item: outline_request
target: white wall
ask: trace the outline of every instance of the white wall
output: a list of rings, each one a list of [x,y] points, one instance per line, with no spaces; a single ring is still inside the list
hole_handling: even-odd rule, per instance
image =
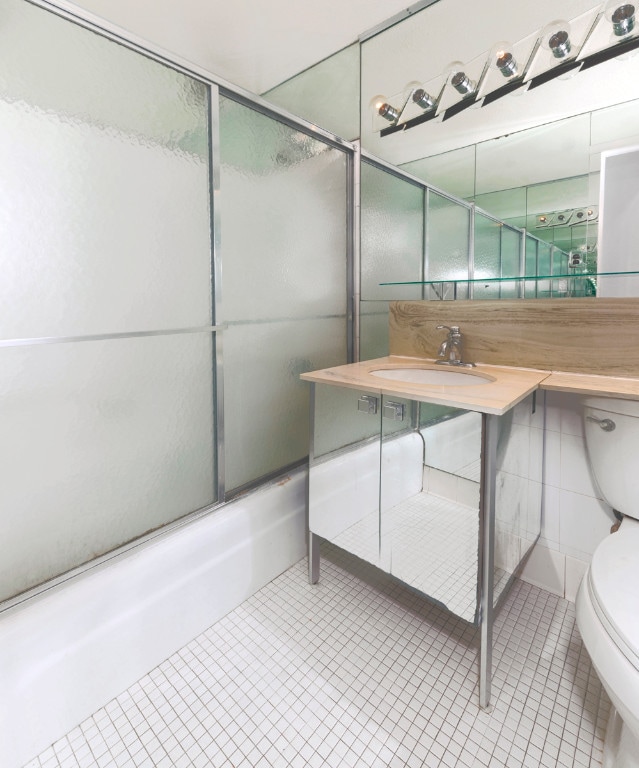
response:
[[[300,472],[152,541],[0,614],[0,762],[3,768],[18,768],[36,755],[278,575],[305,555],[306,472]]]

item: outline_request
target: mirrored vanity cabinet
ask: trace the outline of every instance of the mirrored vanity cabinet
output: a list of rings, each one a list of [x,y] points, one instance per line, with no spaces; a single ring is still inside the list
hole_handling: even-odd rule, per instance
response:
[[[540,533],[544,434],[544,392],[533,391],[503,413],[484,412],[446,404],[440,396],[429,401],[428,395],[403,397],[387,389],[363,389],[313,381],[314,373],[302,376],[311,382],[311,410],[312,418],[308,512],[310,582],[316,583],[320,576],[319,540],[324,539],[386,572],[480,630],[480,705],[487,708],[490,698],[491,658],[493,614]]]

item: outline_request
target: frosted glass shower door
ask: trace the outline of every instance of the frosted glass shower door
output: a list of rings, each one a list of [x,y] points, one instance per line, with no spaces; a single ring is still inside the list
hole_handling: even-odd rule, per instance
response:
[[[223,338],[225,405],[226,488],[232,490],[247,485],[299,461],[308,455],[308,385],[298,379],[301,373],[347,362],[348,154],[341,149],[223,96],[220,100],[221,185],[220,200],[222,214],[221,247],[224,280],[222,306],[225,329]]]
[[[0,537],[0,601],[58,575],[216,500],[209,192],[208,86],[22,0],[2,0],[0,83],[0,261],[3,278],[0,282]]]

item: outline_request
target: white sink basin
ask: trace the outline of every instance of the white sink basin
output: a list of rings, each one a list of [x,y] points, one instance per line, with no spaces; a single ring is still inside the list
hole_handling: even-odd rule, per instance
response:
[[[435,385],[445,385],[461,386],[478,385],[491,383],[491,379],[486,378],[478,374],[464,371],[446,369],[418,368],[382,369],[370,371],[371,375],[382,378],[411,383]]]

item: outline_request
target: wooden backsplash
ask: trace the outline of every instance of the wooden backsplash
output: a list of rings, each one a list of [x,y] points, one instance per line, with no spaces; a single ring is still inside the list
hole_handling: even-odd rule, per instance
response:
[[[459,325],[464,339],[464,359],[471,362],[607,375],[639,377],[639,298],[579,298],[575,299],[547,299],[483,301],[395,301],[390,305],[390,354],[435,358],[440,344],[446,337],[446,331],[436,330],[437,325]]]

